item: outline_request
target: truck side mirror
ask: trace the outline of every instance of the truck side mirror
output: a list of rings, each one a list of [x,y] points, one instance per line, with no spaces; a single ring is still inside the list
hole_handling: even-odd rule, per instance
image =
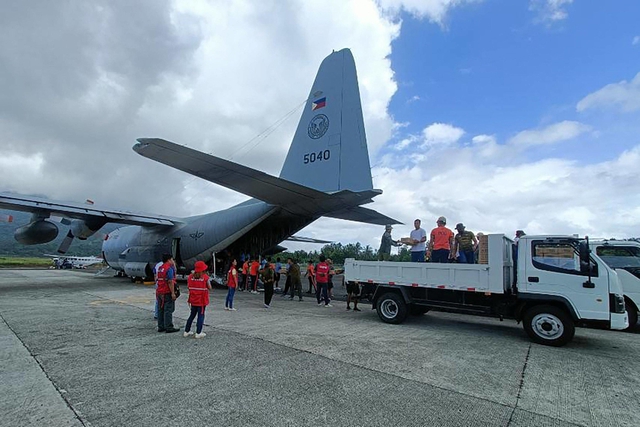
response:
[[[590,250],[588,242],[584,241],[583,241],[579,243],[579,256],[581,264],[585,263],[587,266],[590,262]]]

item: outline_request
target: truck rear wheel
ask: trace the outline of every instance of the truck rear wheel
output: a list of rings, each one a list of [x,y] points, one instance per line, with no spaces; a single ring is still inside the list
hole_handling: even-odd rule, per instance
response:
[[[575,333],[575,326],[572,320],[566,311],[554,306],[546,305],[539,305],[531,308],[526,311],[523,320],[523,325],[526,332],[533,341],[540,344],[559,347],[564,345],[571,341]]]
[[[401,295],[393,292],[388,292],[378,298],[376,306],[377,312],[381,320],[386,323],[399,324],[405,320],[407,315],[407,306]]]

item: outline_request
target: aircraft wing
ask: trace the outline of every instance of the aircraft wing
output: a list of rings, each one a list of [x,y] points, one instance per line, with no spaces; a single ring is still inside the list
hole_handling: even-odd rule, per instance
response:
[[[400,222],[368,209],[362,211],[356,210],[360,214],[351,214],[340,217],[332,212],[343,211],[344,206],[355,206],[372,202],[372,197],[381,194],[381,190],[370,190],[358,192],[344,190],[334,193],[326,193],[214,156],[159,138],[140,138],[133,148],[138,154],[214,183],[282,208],[294,214],[312,216],[330,216],[368,223],[370,218],[375,220],[374,224],[396,224]]]
[[[123,211],[101,209],[90,205],[78,203],[66,202],[58,202],[36,197],[18,195],[14,194],[0,193],[0,208],[11,210],[22,211],[34,213],[40,213],[47,216],[52,214],[76,219],[87,220],[99,220],[105,222],[147,226],[151,225],[170,226],[180,222],[178,219],[161,216],[154,216],[143,214],[139,214]]]

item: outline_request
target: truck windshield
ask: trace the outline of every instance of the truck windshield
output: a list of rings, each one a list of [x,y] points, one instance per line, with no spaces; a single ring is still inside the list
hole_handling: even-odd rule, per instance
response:
[[[609,267],[614,268],[640,267],[640,248],[633,246],[617,246],[608,245],[604,246],[599,246],[595,249],[597,254]]]

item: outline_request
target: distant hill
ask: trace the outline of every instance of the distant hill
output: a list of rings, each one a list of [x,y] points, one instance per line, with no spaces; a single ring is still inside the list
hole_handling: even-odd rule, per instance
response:
[[[14,219],[12,223],[0,222],[0,255],[10,256],[33,257],[38,257],[44,254],[56,254],[57,249],[69,230],[69,227],[58,223],[59,233],[56,239],[48,243],[36,245],[23,245],[17,242],[13,237],[16,229],[30,222],[31,214],[23,212],[0,210],[0,214],[5,214],[12,215]],[[117,224],[107,224],[93,236],[84,241],[75,238],[67,254],[70,255],[80,256],[99,255],[101,252],[101,248],[104,234],[108,233],[121,226]]]

